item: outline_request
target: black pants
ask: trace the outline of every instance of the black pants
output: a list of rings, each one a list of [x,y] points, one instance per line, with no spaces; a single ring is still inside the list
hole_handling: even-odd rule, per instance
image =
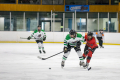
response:
[[[38,45],[38,49],[42,49],[40,48],[44,49],[43,43],[44,42],[40,40],[36,40],[36,42]]]
[[[88,51],[88,46],[86,45],[85,44],[84,52],[84,54],[87,49]],[[97,48],[99,48],[97,47],[95,48],[92,49],[93,54],[96,49]]]
[[[37,45],[39,42],[42,43],[44,42],[40,40],[36,40]]]
[[[103,45],[103,41],[102,39],[101,41],[102,37],[97,37],[97,38],[99,42],[99,46],[102,46]]]
[[[73,47],[76,52],[78,51],[81,51],[80,45],[75,46],[77,47],[71,46],[68,44],[68,49],[67,47],[68,51],[72,51],[71,50]],[[67,52],[66,51],[66,53],[67,53]]]

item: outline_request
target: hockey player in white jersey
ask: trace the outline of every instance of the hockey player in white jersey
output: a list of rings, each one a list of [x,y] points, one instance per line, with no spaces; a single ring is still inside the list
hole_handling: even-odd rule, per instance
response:
[[[84,65],[84,61],[82,56],[81,47],[80,49],[81,41],[84,41],[84,37],[80,34],[78,32],[77,34],[75,30],[70,30],[69,34],[67,35],[64,41],[64,54],[62,59],[61,66],[63,68],[65,64],[65,62],[70,53],[71,49],[74,48],[78,55],[80,61],[79,65],[82,66]]]
[[[39,52],[42,53],[43,50],[44,53],[46,53],[44,49],[43,42],[44,41],[46,40],[46,34],[43,29],[42,31],[41,29],[41,25],[39,25],[37,30],[33,31],[35,32],[31,34],[32,35],[27,38],[29,40],[33,37],[34,37],[38,45]],[[42,51],[40,50],[42,49]]]

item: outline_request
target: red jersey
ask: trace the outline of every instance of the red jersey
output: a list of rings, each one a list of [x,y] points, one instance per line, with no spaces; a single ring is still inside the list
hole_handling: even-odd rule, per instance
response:
[[[85,36],[86,44],[87,46],[93,48],[91,49],[98,47],[98,44],[97,46],[96,41],[94,37],[93,36],[91,40],[88,40],[88,38],[86,34]]]

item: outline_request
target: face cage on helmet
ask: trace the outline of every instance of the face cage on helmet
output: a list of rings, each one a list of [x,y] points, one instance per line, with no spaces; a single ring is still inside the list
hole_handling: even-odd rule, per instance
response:
[[[93,34],[89,34],[86,36],[93,36]]]
[[[72,34],[69,35],[74,35],[72,36],[76,37],[76,33]]]

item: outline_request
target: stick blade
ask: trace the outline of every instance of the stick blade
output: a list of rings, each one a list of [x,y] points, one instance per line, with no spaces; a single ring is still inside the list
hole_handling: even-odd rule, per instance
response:
[[[91,66],[90,68],[89,66],[88,71],[91,70]]]
[[[40,60],[44,60],[46,59],[39,56],[36,58],[42,59]]]
[[[46,58],[42,58],[42,60],[46,60]]]
[[[22,39],[22,37],[19,38]]]
[[[20,39],[28,39],[26,38],[20,37]]]
[[[36,57],[42,60],[42,58],[40,56]]]

